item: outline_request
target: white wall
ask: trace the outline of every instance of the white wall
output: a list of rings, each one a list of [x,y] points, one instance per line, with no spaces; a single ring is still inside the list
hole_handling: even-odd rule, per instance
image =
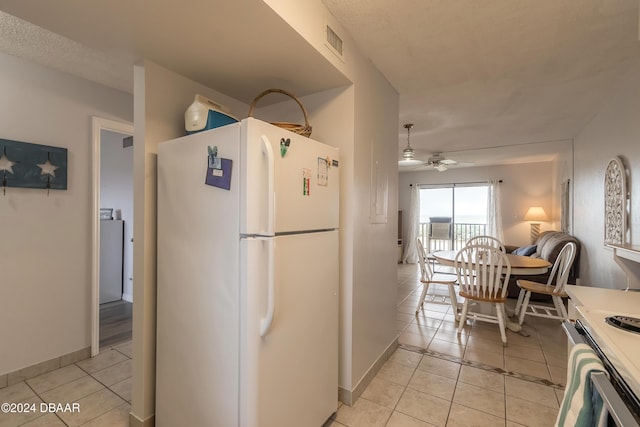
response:
[[[278,14],[309,43],[333,65],[352,81],[356,82],[354,65],[362,60],[355,44],[351,38],[320,0],[303,1],[295,0],[262,0]],[[343,54],[341,59],[326,45],[325,25],[329,25],[343,41]]]
[[[574,201],[575,233],[584,246],[581,252],[581,284],[609,288],[623,288],[627,282],[620,268],[614,263],[611,250],[604,247],[604,172],[609,161],[616,156],[621,156],[626,164],[630,175],[630,184],[631,198],[629,224],[631,231],[631,244],[640,245],[640,121],[637,116],[640,109],[640,65],[635,65],[619,82],[619,87],[602,109],[582,131],[575,140],[575,194]]]
[[[132,121],[132,96],[7,55],[0,54],[0,138],[68,148],[68,190],[51,190],[8,188],[5,196],[0,195],[0,217],[2,221],[2,243],[0,247],[0,340],[1,344],[0,375],[91,346],[91,115],[122,121]]]
[[[114,208],[113,215],[116,219],[116,211],[120,211],[121,218],[124,222],[123,263],[123,297],[126,301],[133,302],[133,245],[132,241],[133,235],[133,147],[123,148],[123,138],[129,136],[115,132],[102,130],[100,144],[100,158],[101,162],[100,173],[100,208]]]
[[[397,210],[398,196],[396,190],[398,186],[397,155],[399,120],[399,96],[379,72],[366,59],[360,59],[355,76],[356,82],[355,118],[354,183],[350,196],[355,209],[352,219],[355,223],[354,246],[352,324],[353,345],[351,385],[354,390],[379,357],[396,338],[395,326],[397,290]],[[379,177],[388,188],[387,217],[384,223],[372,223],[372,206],[376,192],[376,169]]]
[[[500,185],[504,238],[505,244],[520,246],[530,244],[530,224],[522,219],[530,206],[542,206],[551,218],[552,213],[559,210],[554,188],[557,179],[553,177],[557,168],[554,162],[540,162],[511,165],[505,165],[486,167],[469,167],[450,169],[443,172],[432,171],[412,172],[404,172],[400,174],[399,191],[399,209],[408,212],[410,205],[410,193],[409,184],[443,184],[473,182],[486,182],[491,179],[499,179],[504,180]],[[559,223],[548,222],[541,224],[541,231],[552,229],[559,229]],[[404,224],[403,237],[404,244],[408,244],[406,232],[408,224]]]

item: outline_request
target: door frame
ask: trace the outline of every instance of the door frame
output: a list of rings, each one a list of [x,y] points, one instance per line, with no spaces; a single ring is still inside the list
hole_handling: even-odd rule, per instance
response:
[[[92,133],[92,206],[91,210],[92,240],[91,281],[91,356],[93,357],[99,353],[99,301],[100,291],[99,287],[100,271],[100,222],[99,218],[100,200],[100,160],[101,162],[100,149],[101,131],[106,130],[134,136],[134,127],[133,123],[116,121],[99,117],[93,116],[91,121]]]

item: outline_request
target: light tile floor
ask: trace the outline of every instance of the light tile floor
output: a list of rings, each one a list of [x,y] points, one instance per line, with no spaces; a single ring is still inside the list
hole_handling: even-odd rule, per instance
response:
[[[0,413],[0,427],[27,426],[53,427],[62,426],[109,427],[128,426],[131,396],[131,341],[103,350],[96,356],[19,383],[0,389],[0,402],[29,403],[35,404],[36,412],[20,413]],[[40,411],[42,402],[60,404],[78,404],[79,412],[66,412]]]
[[[554,424],[562,397],[566,374],[567,349],[565,336],[558,321],[527,317],[522,329],[529,337],[507,331],[508,347],[503,347],[497,325],[481,322],[470,323],[459,337],[449,306],[428,304],[420,314],[415,315],[415,308],[421,292],[416,265],[398,265],[397,328],[400,346],[381,369],[359,399],[352,407],[341,405],[331,426],[365,427],[494,426],[550,426]],[[510,301],[512,309],[515,301]]]
[[[503,348],[496,325],[479,322],[470,325],[458,337],[453,317],[448,306],[428,304],[418,316],[414,312],[420,293],[417,265],[398,265],[397,329],[400,346],[381,369],[357,402],[351,407],[341,404],[331,427],[350,427],[505,426],[550,426],[554,423],[563,394],[567,355],[566,339],[558,321],[543,319],[525,320],[524,329],[528,336],[508,332],[508,346]],[[131,341],[103,351],[97,356],[13,385],[0,389],[0,402],[32,402],[38,409],[41,402],[66,403],[80,403],[80,413],[48,413],[0,414],[0,427],[19,426],[128,426],[131,395]]]

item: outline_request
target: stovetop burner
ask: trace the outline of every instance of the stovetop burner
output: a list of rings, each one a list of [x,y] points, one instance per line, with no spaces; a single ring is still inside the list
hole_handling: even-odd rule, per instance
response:
[[[605,319],[607,323],[623,330],[631,332],[640,333],[640,319],[638,318],[626,316],[610,316]]]

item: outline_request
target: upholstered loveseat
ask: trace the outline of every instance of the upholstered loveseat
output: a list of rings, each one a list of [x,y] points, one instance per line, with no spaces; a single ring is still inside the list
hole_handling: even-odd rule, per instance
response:
[[[576,243],[576,255],[569,276],[568,283],[574,284],[579,275],[580,243],[575,237],[566,233],[557,231],[547,231],[540,233],[533,245],[521,247],[511,246],[505,246],[508,253],[516,253],[527,256],[542,258],[548,261],[553,265],[561,250],[567,243],[572,242]],[[522,278],[543,283],[547,282],[551,269],[550,267],[547,274],[531,276],[522,276],[512,275],[509,282],[508,289],[508,297],[513,298],[518,298],[519,290],[515,280]],[[539,300],[551,299],[540,295]],[[534,294],[532,294],[532,299],[536,299]]]

